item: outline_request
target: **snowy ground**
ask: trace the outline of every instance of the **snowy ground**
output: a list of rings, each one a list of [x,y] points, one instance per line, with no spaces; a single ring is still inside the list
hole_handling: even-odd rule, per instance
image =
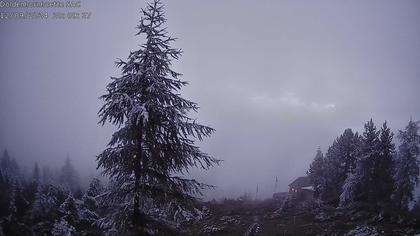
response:
[[[419,227],[411,226],[375,222],[370,219],[364,219],[363,216],[357,218],[337,213],[336,209],[330,209],[325,211],[314,213],[318,210],[312,210],[295,208],[282,212],[277,211],[282,206],[282,202],[273,200],[244,202],[231,200],[219,203],[207,204],[210,213],[197,223],[189,226],[185,233],[188,235],[198,235],[233,236],[238,235],[245,236],[308,235],[345,235],[349,236],[404,235],[414,235],[420,232]]]

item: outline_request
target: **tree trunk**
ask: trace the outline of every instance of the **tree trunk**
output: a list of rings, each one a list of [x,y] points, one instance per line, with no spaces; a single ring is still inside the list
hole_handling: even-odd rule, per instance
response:
[[[143,140],[142,139],[143,135],[142,130],[142,125],[138,128],[139,130],[139,134],[137,140],[137,152],[135,160],[134,171],[135,176],[134,197],[134,201],[133,220],[134,228],[136,235],[143,235],[143,229],[141,220],[140,203],[140,197],[141,185],[142,160],[143,156],[142,149],[142,144]]]

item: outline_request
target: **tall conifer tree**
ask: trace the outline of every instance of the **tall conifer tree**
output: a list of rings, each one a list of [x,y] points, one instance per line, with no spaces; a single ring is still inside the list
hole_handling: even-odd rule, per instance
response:
[[[417,122],[410,120],[404,131],[399,131],[398,137],[400,141],[400,144],[398,148],[398,153],[395,162],[395,174],[394,178],[395,182],[395,186],[393,195],[393,199],[397,206],[403,209],[408,209],[408,203],[413,200],[415,187],[419,182],[419,172],[418,160],[420,153],[420,147],[419,122]]]
[[[325,161],[325,173],[323,185],[320,189],[321,189],[321,198],[325,201],[333,203],[337,203],[347,176],[353,173],[355,168],[357,156],[359,152],[360,138],[357,132],[355,133],[350,129],[346,129],[343,134],[338,137],[329,148],[326,154]]]
[[[318,148],[315,157],[313,161],[310,165],[310,167],[307,173],[308,177],[309,177],[311,182],[314,187],[315,196],[318,197],[320,194],[325,181],[325,172],[326,168],[325,167],[325,158],[319,146]]]
[[[133,232],[137,235],[145,234],[153,219],[145,208],[152,202],[156,205],[172,202],[181,205],[185,205],[191,202],[201,189],[207,186],[191,179],[184,178],[182,174],[187,172],[190,167],[199,167],[207,169],[218,161],[200,150],[194,143],[196,139],[200,140],[204,137],[209,136],[214,130],[210,127],[198,123],[193,119],[189,118],[188,113],[198,109],[197,104],[181,97],[179,93],[181,88],[188,83],[180,79],[181,74],[174,71],[171,67],[172,60],[178,60],[182,50],[172,48],[170,44],[176,39],[169,36],[164,25],[166,21],[162,3],[156,0],[143,9],[137,35],[143,36],[144,42],[136,51],[130,53],[126,61],[120,60],[116,63],[123,73],[120,77],[111,77],[112,81],[107,85],[107,93],[100,97],[105,102],[99,112],[101,125],[108,121],[119,128],[113,135],[107,147],[98,157],[98,165],[115,183],[108,196],[111,202],[120,204],[123,214],[128,215],[133,227],[125,231]],[[116,226],[121,232],[128,222],[124,222]]]
[[[394,153],[394,146],[392,142],[393,135],[385,121],[379,132],[371,119],[365,125],[365,130],[363,133],[360,149],[356,164],[355,170],[347,178],[343,186],[343,190],[340,196],[340,205],[344,206],[348,206],[353,202],[361,202],[368,203],[374,207],[384,203],[390,203],[390,199],[393,188],[393,180],[392,176],[393,170],[393,166],[392,157]]]
[[[80,187],[80,181],[78,172],[76,170],[71,162],[69,155],[68,157],[67,155],[65,163],[61,169],[59,180],[62,185],[69,190],[73,191],[73,192],[77,191]]]
[[[391,129],[387,126],[387,122],[384,122],[383,126],[381,127],[379,139],[379,157],[376,163],[376,176],[376,195],[375,197],[377,201],[388,203],[390,202],[394,186],[393,173],[393,157],[395,153],[395,147],[392,142],[393,134],[390,130]]]

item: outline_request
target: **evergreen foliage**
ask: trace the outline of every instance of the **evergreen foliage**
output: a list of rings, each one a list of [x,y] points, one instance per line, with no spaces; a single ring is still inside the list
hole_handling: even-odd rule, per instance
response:
[[[317,150],[315,157],[309,168],[308,175],[313,183],[317,183],[315,190],[320,192],[318,197],[322,198],[328,188],[324,188],[326,180],[330,181],[338,173],[348,172],[340,193],[340,204],[345,209],[349,208],[353,213],[359,210],[384,216],[382,220],[397,219],[409,216],[420,220],[419,200],[415,203],[412,210],[408,213],[408,205],[412,204],[419,173],[418,161],[420,149],[419,123],[411,120],[404,130],[398,132],[398,151],[394,148],[393,135],[386,121],[378,131],[372,121],[367,122],[362,138],[347,130],[335,140],[329,150],[329,154],[323,157],[321,150]],[[2,157],[3,164],[0,169],[0,235],[131,235],[135,227],[133,220],[133,194],[126,194],[135,185],[131,182],[122,184],[114,179],[104,187],[97,178],[92,179],[87,190],[81,192],[79,200],[67,187],[59,185],[59,175],[50,175],[50,182],[56,185],[36,181],[36,164],[30,173],[21,173],[18,164],[7,154]],[[141,234],[169,235],[178,235],[184,224],[200,217],[201,213],[196,207],[188,210],[175,198],[163,203],[150,197],[142,199],[144,204],[142,207],[144,230]],[[32,178],[25,179],[20,176],[24,174]],[[352,156],[355,160],[355,168],[352,167]],[[336,204],[327,200],[323,204]],[[370,192],[367,186],[374,186]],[[338,170],[333,170],[330,166],[335,166]],[[3,176],[3,171],[8,173]]]
[[[318,196],[325,201],[335,204],[339,201],[339,197],[341,193],[342,188],[347,177],[354,172],[360,143],[360,137],[357,133],[353,133],[352,129],[346,129],[343,134],[336,138],[333,143],[328,149],[322,165],[324,175],[316,188],[317,191],[319,191]]]
[[[34,164],[33,177],[32,176],[33,181],[34,181],[38,183],[40,182],[40,175],[39,168],[37,163]]]
[[[77,172],[73,166],[70,160],[69,156],[67,156],[65,163],[61,170],[61,174],[59,180],[61,185],[73,192],[76,192],[80,187],[80,183],[79,176]]]
[[[391,201],[391,195],[393,191],[394,184],[393,173],[393,162],[392,158],[395,152],[394,144],[392,142],[393,135],[385,121],[379,132],[371,119],[365,125],[365,130],[363,134],[359,156],[354,173],[350,174],[345,183],[340,198],[340,204],[343,206],[351,206],[352,203],[357,202],[361,202],[369,204],[372,207],[377,207],[380,205],[390,205]]]
[[[395,176],[394,174],[395,184],[393,198],[394,201],[397,206],[402,209],[407,209],[409,202],[413,200],[415,187],[419,182],[419,169],[418,162],[420,145],[419,122],[417,122],[410,120],[408,124],[402,132],[400,129],[398,136],[400,143],[396,157],[395,164]]]
[[[62,220],[56,222],[51,232],[51,235],[54,236],[72,236],[76,234],[76,229],[71,225],[64,219],[60,219]]]
[[[10,157],[8,151],[5,149],[3,153],[2,157],[0,161],[0,169],[4,178],[11,179],[17,179],[21,178],[20,173],[20,169],[15,159]]]
[[[200,167],[206,169],[218,161],[202,151],[194,144],[195,139],[201,139],[210,135],[214,130],[210,127],[200,124],[187,116],[190,111],[197,111],[197,104],[183,98],[179,95],[180,89],[188,83],[181,80],[180,74],[171,69],[171,62],[179,58],[181,50],[172,48],[170,44],[176,39],[169,36],[164,25],[166,21],[162,4],[159,0],[155,1],[142,10],[142,15],[138,29],[138,35],[145,36],[145,41],[139,49],[129,54],[127,61],[119,60],[116,65],[121,69],[122,73],[121,77],[111,77],[112,81],[107,85],[107,93],[100,98],[105,102],[99,112],[100,123],[110,122],[119,128],[113,135],[108,146],[98,157],[98,168],[104,169],[103,173],[111,178],[115,183],[107,195],[108,201],[114,203],[117,211],[111,215],[116,221],[123,219],[132,224],[117,224],[112,227],[125,234],[129,231],[138,235],[143,234],[149,234],[147,228],[157,222],[147,212],[147,207],[151,202],[156,206],[164,205],[168,202],[176,201],[178,205],[188,206],[206,185],[191,179],[185,179],[182,174],[187,172],[190,167]]]
[[[319,196],[322,190],[322,187],[325,181],[325,174],[326,176],[325,169],[325,158],[319,146],[316,153],[316,155],[313,161],[310,165],[310,167],[307,173],[310,179],[312,184],[314,187],[315,197]]]

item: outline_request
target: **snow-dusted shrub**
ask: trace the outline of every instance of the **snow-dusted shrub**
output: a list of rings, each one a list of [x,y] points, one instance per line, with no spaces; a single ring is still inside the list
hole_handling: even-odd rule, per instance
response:
[[[54,236],[70,236],[75,235],[76,230],[75,229],[74,227],[69,224],[66,220],[62,219],[60,220],[62,221],[57,221],[54,225],[53,230],[52,228],[51,235]]]
[[[379,236],[379,233],[375,227],[368,225],[364,225],[366,226],[358,226],[354,229],[349,231],[345,236]]]

